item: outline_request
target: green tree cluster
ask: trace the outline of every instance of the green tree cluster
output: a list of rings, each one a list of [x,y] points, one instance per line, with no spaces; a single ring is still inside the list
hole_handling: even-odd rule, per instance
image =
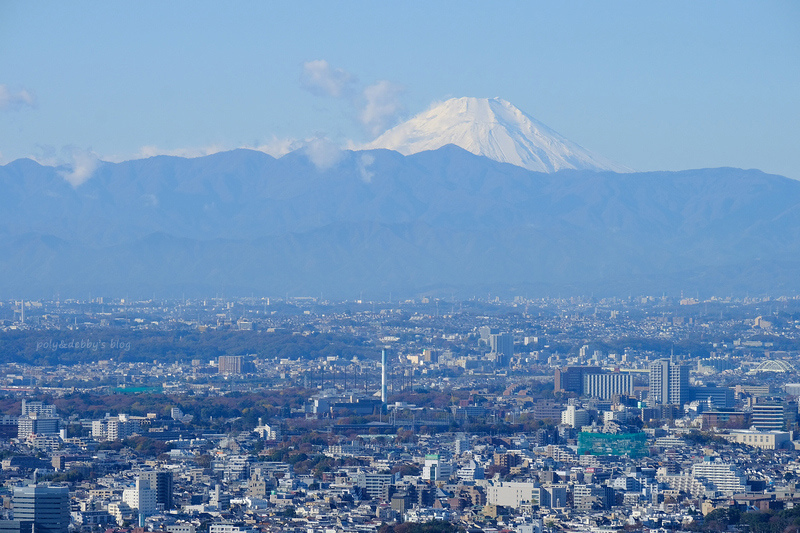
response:
[[[459,533],[465,531],[465,529],[445,521],[431,521],[424,523],[417,523],[385,524],[379,529],[379,533]]]
[[[753,533],[800,533],[800,506],[792,509],[742,512],[735,507],[717,509],[709,513],[701,520],[692,522],[687,529],[694,531],[707,532],[728,531],[732,525]]]

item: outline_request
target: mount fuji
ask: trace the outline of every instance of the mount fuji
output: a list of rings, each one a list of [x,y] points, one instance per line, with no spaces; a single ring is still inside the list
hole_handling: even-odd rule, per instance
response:
[[[633,170],[591,152],[572,142],[505,100],[464,97],[450,99],[389,130],[362,148],[369,149],[391,149],[406,155],[438,149],[450,143],[470,152],[499,162],[508,163],[534,171],[550,173],[565,169],[628,172]]]

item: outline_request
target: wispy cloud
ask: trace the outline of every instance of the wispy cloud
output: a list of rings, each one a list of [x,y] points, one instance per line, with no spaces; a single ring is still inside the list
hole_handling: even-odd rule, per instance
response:
[[[305,142],[297,139],[285,138],[279,138],[274,136],[271,140],[251,146],[243,146],[243,148],[251,149],[263,152],[276,158],[279,158],[304,146]]]
[[[251,145],[243,145],[236,148],[253,150],[263,152],[275,158],[279,158],[291,152],[301,150],[318,169],[325,170],[335,165],[342,157],[342,149],[327,138],[319,137],[304,139],[280,138],[274,136],[269,140]],[[103,157],[106,161],[119,162],[135,159],[141,159],[164,155],[187,158],[193,158],[202,157],[234,149],[233,147],[214,144],[202,147],[170,149],[162,149],[155,145],[142,146],[137,153],[131,157],[115,156]]]
[[[402,86],[384,79],[367,86],[360,85],[357,77],[344,69],[333,67],[324,58],[303,63],[299,81],[301,87],[316,96],[341,100],[351,107],[353,119],[362,125],[367,134],[374,137],[391,127],[404,110],[402,98],[406,91]],[[304,139],[280,138],[273,136],[270,140],[237,147],[260,151],[277,158],[300,149],[318,169],[325,170],[337,164],[343,157],[342,147],[322,136]],[[211,144],[199,147],[165,149],[154,145],[144,145],[132,156],[116,155],[104,156],[104,160],[115,162],[153,157],[163,155],[190,158],[201,157],[236,148],[230,145]],[[373,174],[368,170],[373,161],[364,160],[359,163],[359,171],[363,180],[369,183]],[[71,180],[80,181],[82,166],[77,165],[78,172],[71,173]],[[354,149],[359,146],[351,141],[346,146]]]
[[[54,167],[58,167],[58,174],[74,187],[78,187],[90,179],[103,161],[99,155],[90,149],[85,149],[70,145],[59,148],[48,144],[36,144],[36,153],[30,156],[41,165]]]
[[[147,145],[140,148],[134,159],[141,159],[164,155],[188,158],[202,157],[227,150],[219,145],[212,145],[196,148],[162,149],[154,145]]]
[[[193,158],[202,157],[238,148],[259,151],[274,157],[279,158],[291,152],[305,147],[315,139],[302,140],[287,138],[279,138],[274,136],[265,142],[257,142],[251,145],[233,146],[226,146],[215,144],[199,147],[168,149],[161,148],[155,145],[142,146],[137,153],[130,157],[118,156],[112,156],[103,159],[116,162],[134,159],[141,159],[164,155],[187,158]]]
[[[400,86],[385,79],[365,88],[363,92],[364,103],[359,116],[361,122],[372,136],[378,136],[389,128],[404,109],[401,99],[404,89]]]
[[[375,162],[375,157],[370,154],[361,154],[358,161],[358,168],[362,181],[369,184],[374,176],[374,172],[370,170],[370,166]]]
[[[0,110],[18,110],[26,107],[33,108],[36,106],[36,99],[34,94],[27,89],[11,90],[5,84],[0,84]]]
[[[300,78],[300,82],[303,88],[318,96],[327,96],[335,98],[349,97],[353,93],[357,79],[351,73],[339,68],[333,68],[324,60],[313,60],[303,64],[303,69]]]
[[[402,86],[383,79],[360,89],[356,76],[340,68],[334,68],[325,60],[319,59],[304,63],[300,78],[301,86],[318,97],[330,97],[347,101],[353,109],[355,116],[369,135],[374,137],[380,134],[393,124],[404,109],[402,98],[405,92]]]
[[[70,156],[71,152],[66,148],[63,147],[61,157],[58,156],[58,151],[56,147],[52,145],[39,143],[35,145],[35,152],[30,157],[41,165],[50,166],[56,166],[60,164],[66,164],[71,158]]]
[[[325,138],[319,138],[309,141],[306,145],[304,150],[310,161],[320,170],[326,170],[336,165],[342,159],[343,155],[342,151],[336,144]]]
[[[67,148],[66,150],[71,151],[71,163],[68,164],[68,170],[63,170],[59,171],[61,176],[74,187],[78,187],[90,179],[101,163],[99,156],[94,151],[74,148]]]

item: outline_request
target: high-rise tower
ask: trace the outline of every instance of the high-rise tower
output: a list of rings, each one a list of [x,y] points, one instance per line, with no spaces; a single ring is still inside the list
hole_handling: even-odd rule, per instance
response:
[[[489,342],[492,354],[494,354],[494,359],[497,367],[508,367],[514,354],[513,334],[508,333],[500,333],[496,334],[490,334],[489,338]]]
[[[140,479],[147,479],[151,488],[156,490],[156,504],[165,510],[170,510],[173,506],[173,473],[170,471],[149,471],[140,473]]]
[[[69,489],[65,487],[32,486],[14,487],[12,501],[14,516],[14,521],[27,522],[33,522],[35,533],[67,533],[70,522],[69,497]]]
[[[648,404],[652,406],[661,405],[681,405],[687,401],[689,389],[689,366],[676,364],[668,359],[660,359],[651,363],[649,368],[650,378]]]

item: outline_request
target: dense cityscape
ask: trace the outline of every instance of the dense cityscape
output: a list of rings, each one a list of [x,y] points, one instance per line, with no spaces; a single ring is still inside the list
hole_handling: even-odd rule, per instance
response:
[[[3,0],[0,4],[0,533],[800,533],[800,31],[800,2],[769,0],[757,2],[548,2],[200,1],[74,2]]]
[[[3,531],[164,531],[172,533],[250,533],[256,531],[517,531],[782,531],[800,524],[795,479],[800,469],[797,434],[800,337],[800,298],[633,297],[625,299],[503,299],[490,297],[463,301],[424,298],[390,302],[335,302],[314,298],[255,298],[166,301],[111,299],[0,302],[2,474]]]

